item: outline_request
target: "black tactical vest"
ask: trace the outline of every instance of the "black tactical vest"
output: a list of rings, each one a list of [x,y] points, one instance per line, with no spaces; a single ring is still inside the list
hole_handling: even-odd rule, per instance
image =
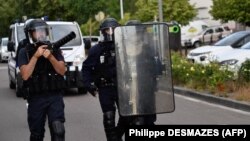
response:
[[[114,43],[101,43],[100,46],[102,50],[98,61],[97,60],[97,64],[95,68],[95,75],[94,73],[95,79],[95,84],[99,87],[111,86],[115,86],[117,81],[116,80],[116,63],[115,52]]]
[[[57,73],[50,62],[49,61],[49,60],[42,56],[38,58],[38,59],[33,72],[31,76],[28,80],[27,82],[27,86],[31,95],[34,94],[41,94],[45,93],[49,91],[56,91],[65,88],[65,82],[64,77]],[[28,59],[29,61],[34,54],[34,51],[31,50],[27,50]],[[52,54],[55,56],[58,52],[53,52]]]

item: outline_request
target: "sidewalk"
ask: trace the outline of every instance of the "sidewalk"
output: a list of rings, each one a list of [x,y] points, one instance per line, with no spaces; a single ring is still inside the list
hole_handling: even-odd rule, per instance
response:
[[[174,87],[174,92],[175,94],[179,94],[185,96],[187,96],[202,100],[212,103],[213,103],[225,106],[232,108],[238,109],[243,111],[250,112],[250,103],[238,101],[226,98],[216,96],[209,94],[201,93],[193,91],[192,90],[179,87]]]

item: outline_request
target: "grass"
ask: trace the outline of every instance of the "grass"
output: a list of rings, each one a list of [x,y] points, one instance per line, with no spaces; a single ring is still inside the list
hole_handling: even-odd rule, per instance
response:
[[[233,95],[232,94],[232,98],[238,100],[239,101],[243,101],[250,102],[250,86],[246,87],[241,87],[239,90],[235,91]]]

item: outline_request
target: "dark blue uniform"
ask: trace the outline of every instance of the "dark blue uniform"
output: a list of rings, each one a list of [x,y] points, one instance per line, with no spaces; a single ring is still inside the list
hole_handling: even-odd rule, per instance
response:
[[[53,122],[57,121],[62,123],[65,122],[64,109],[64,103],[62,94],[63,94],[62,90],[56,89],[54,90],[50,90],[44,91],[41,93],[36,93],[31,91],[27,100],[29,105],[28,106],[28,122],[32,140],[37,141],[42,141],[44,136],[45,130],[44,126],[46,121],[46,115],[48,117],[48,121],[50,129],[51,130],[52,130]],[[26,52],[26,48],[22,48],[19,53],[18,58],[18,64],[20,67],[29,63],[28,57],[28,53]],[[59,53],[53,54],[55,58],[59,61],[64,61],[64,59],[62,55],[58,52]],[[58,133],[55,134],[64,134],[64,127],[62,128],[60,127],[61,131],[56,131]],[[62,126],[62,124],[56,124],[55,126],[59,125],[60,126]],[[52,133],[52,139],[54,135],[54,133]],[[40,85],[42,85],[42,82],[40,82]],[[51,132],[55,132],[55,131],[51,131]]]
[[[116,19],[112,18],[105,18],[100,25],[99,29],[101,34],[102,40],[101,42],[91,48],[90,47],[88,58],[83,62],[82,69],[82,74],[85,86],[86,86],[88,91],[93,95],[95,95],[96,87],[98,88],[99,94],[99,99],[101,107],[103,114],[103,121],[105,133],[106,133],[107,141],[120,141],[122,136],[124,133],[125,126],[133,124],[134,120],[141,119],[140,116],[132,117],[124,117],[120,116],[116,127],[115,122],[115,113],[118,106],[117,80],[116,65],[115,49],[114,36],[114,30],[119,24]],[[154,120],[155,122],[155,116],[149,116],[148,120],[147,115],[143,120],[151,121]],[[143,122],[147,124],[149,123]]]
[[[118,133],[120,130],[120,125],[124,125],[124,118],[119,117],[119,119],[117,127],[116,128],[115,121],[115,113],[118,105],[118,101],[116,73],[116,67],[115,56],[114,43],[112,42],[103,42],[105,43],[100,43],[90,48],[88,57],[83,63],[82,72],[85,86],[87,86],[87,88],[91,87],[91,83],[95,82],[93,83],[97,86],[99,93],[99,99],[101,107],[103,114],[103,122],[107,139],[109,141],[114,141],[119,140],[118,137],[120,133]]]
[[[94,82],[97,87],[98,87],[99,93],[99,98],[102,110],[104,113],[110,111],[115,111],[116,109],[117,98],[116,81],[116,75],[115,60],[113,44],[103,43],[102,44],[98,44],[90,49],[89,52],[88,58],[84,61],[83,66],[82,72],[83,74],[84,84],[88,87]]]
[[[125,126],[129,125],[140,124],[153,125],[155,121],[156,115],[127,117],[119,116],[119,120],[115,129],[115,115],[114,115],[118,105],[118,100],[116,70],[115,51],[114,47],[114,43],[110,42],[103,42],[105,43],[100,43],[94,46],[89,50],[89,54],[87,59],[83,63],[82,71],[84,83],[87,88],[91,87],[93,82],[97,86],[99,93],[99,99],[104,118],[104,126],[107,138],[109,141],[109,135],[115,137],[116,134],[119,138],[114,140],[114,141],[118,140],[124,134],[125,130]],[[116,130],[114,132],[111,130]]]

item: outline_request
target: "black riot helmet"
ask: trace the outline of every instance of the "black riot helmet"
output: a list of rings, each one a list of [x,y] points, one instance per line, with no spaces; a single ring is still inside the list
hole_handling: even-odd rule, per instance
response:
[[[115,29],[118,25],[119,27],[119,24],[116,19],[112,18],[106,18],[100,25],[99,31],[100,30],[101,41],[106,42],[114,41],[114,27]]]
[[[30,19],[25,22],[24,30],[26,37],[29,41],[31,43],[35,43],[41,41],[51,41],[52,39],[51,28],[49,26],[44,20],[40,19]]]
[[[128,21],[125,25],[138,25],[142,23],[138,20],[132,20]]]

